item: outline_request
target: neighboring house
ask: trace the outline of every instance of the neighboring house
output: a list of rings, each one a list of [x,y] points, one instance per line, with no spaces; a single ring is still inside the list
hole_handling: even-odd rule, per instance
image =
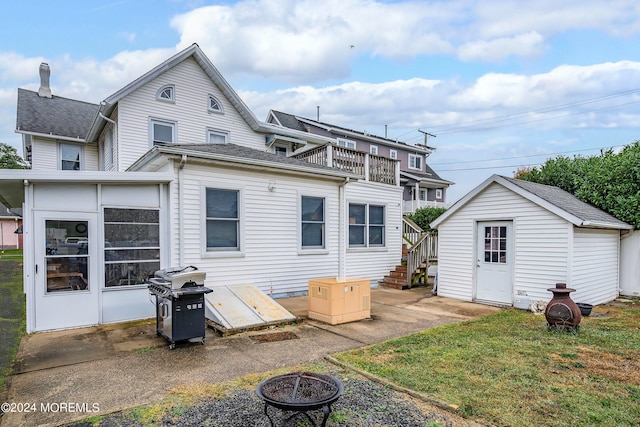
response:
[[[22,221],[21,214],[19,209],[12,211],[2,204],[0,202],[0,249],[22,249],[22,235],[21,231]]]
[[[555,187],[493,175],[465,196],[431,224],[438,232],[438,295],[469,301],[526,308],[531,301],[550,300],[552,295],[547,289],[562,281],[577,291],[570,296],[576,301],[592,304],[606,303],[616,298],[619,292],[620,236],[628,234],[633,227]]]
[[[0,171],[0,195],[14,206],[24,206],[25,255],[24,270],[28,332],[100,324],[150,317],[156,312],[144,281],[156,270],[179,265],[193,265],[206,272],[207,287],[248,283],[275,297],[306,293],[309,279],[323,277],[358,277],[377,282],[401,259],[402,196],[397,161],[378,162],[375,175],[361,166],[370,162],[369,154],[334,167],[282,154],[276,147],[284,147],[288,155],[306,147],[323,147],[327,140],[311,134],[259,121],[195,43],[95,105],[51,95],[47,64],[41,66],[42,86],[38,92],[18,89],[17,133],[21,133],[32,171]]]
[[[454,183],[443,179],[428,166],[426,160],[434,149],[425,145],[420,146],[408,144],[395,140],[349,129],[334,125],[278,111],[270,110],[266,122],[323,137],[335,147],[367,153],[389,159],[398,160],[400,164],[400,181],[403,188],[403,213],[412,213],[417,209],[423,207],[447,207],[446,200],[446,192],[448,187]],[[285,147],[279,147],[276,143],[275,148],[286,154]]]

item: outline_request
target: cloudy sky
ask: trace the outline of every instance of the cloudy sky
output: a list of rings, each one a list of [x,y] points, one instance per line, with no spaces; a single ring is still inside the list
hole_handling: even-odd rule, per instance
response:
[[[493,173],[511,176],[519,168],[543,163],[547,157],[597,154],[601,148],[620,147],[640,139],[640,4],[637,0],[427,1],[381,0],[249,0],[239,1],[161,0],[49,1],[29,0],[4,3],[0,24],[0,141],[21,149],[20,136],[14,133],[17,87],[37,90],[39,62],[48,62],[52,70],[51,82],[53,94],[97,103],[181,49],[197,42],[261,121],[271,108],[315,119],[318,105],[322,121],[379,135],[386,135],[411,144],[424,142],[419,129],[434,134],[427,142],[437,148],[427,161],[443,178],[456,182],[449,192],[449,201],[455,201]]]

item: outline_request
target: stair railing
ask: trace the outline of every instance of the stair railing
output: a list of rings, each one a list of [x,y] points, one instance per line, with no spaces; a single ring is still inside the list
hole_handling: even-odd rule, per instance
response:
[[[437,234],[426,232],[414,222],[405,216],[403,219],[403,238],[410,246],[407,251],[407,285],[410,289],[413,284],[413,278],[414,274],[420,267],[423,263],[426,264],[425,271],[428,270],[429,262],[437,259]]]

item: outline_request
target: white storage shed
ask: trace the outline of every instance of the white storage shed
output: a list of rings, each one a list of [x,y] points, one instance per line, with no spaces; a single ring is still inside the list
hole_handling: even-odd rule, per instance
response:
[[[570,296],[576,301],[595,305],[611,301],[619,295],[620,233],[628,233],[633,227],[557,188],[516,179],[493,175],[465,196],[431,224],[439,232],[438,288],[438,295],[463,300],[528,309],[532,301],[547,301],[553,296],[547,289],[562,281],[577,291]]]

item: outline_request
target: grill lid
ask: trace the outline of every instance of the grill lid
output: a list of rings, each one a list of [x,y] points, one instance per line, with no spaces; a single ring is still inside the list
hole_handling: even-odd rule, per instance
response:
[[[198,270],[195,266],[188,266],[184,267],[173,267],[163,270],[159,270],[154,273],[154,277],[160,281],[164,281],[166,285],[171,287],[171,289],[179,289],[188,286],[204,286],[206,275],[206,273]]]

